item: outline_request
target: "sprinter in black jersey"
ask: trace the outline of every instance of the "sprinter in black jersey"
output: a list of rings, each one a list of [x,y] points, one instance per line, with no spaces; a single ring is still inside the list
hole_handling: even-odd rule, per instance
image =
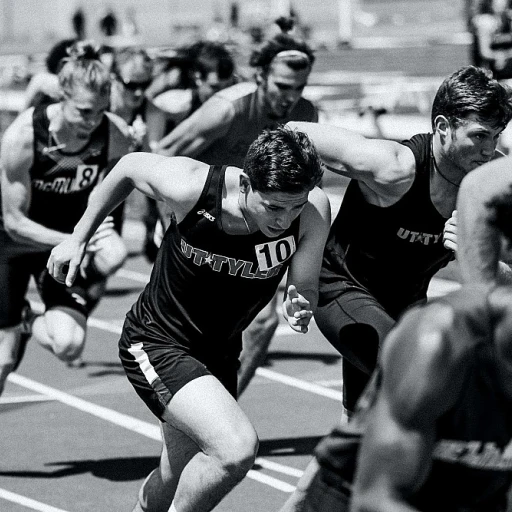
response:
[[[352,411],[375,366],[380,344],[406,307],[425,300],[429,283],[434,274],[454,257],[456,249],[456,198],[462,178],[477,167],[501,155],[496,149],[499,136],[512,117],[512,109],[509,89],[494,80],[487,70],[468,66],[460,69],[443,81],[434,99],[431,115],[433,133],[416,135],[403,143],[368,138],[338,127],[292,122],[288,125],[304,131],[311,137],[322,158],[335,173],[351,178],[336,219],[333,224],[326,246],[320,279],[319,306],[315,317],[321,331],[343,357],[344,402],[348,412]]]
[[[72,236],[54,249],[48,262],[48,270],[56,279],[70,286],[76,275],[88,241],[106,215],[135,188],[158,200],[164,201],[173,215],[160,247],[148,285],[127,315],[119,345],[121,359],[128,377],[138,394],[161,421],[164,444],[160,465],[148,478],[142,487],[135,511],[207,512],[211,510],[246,474],[253,464],[258,443],[254,429],[236,402],[236,382],[242,332],[274,294],[283,275],[288,272],[283,312],[291,328],[299,332],[306,332],[316,305],[321,258],[330,223],[330,207],[324,192],[317,187],[322,175],[319,157],[306,135],[282,127],[272,130],[265,130],[250,147],[243,168],[211,166],[186,157],[166,157],[152,154],[136,153],[123,158],[102,183],[95,198],[76,227]]]
[[[71,290],[57,283],[47,274],[46,265],[50,250],[67,237],[85,210],[91,194],[113,162],[129,151],[131,141],[126,124],[119,118],[106,113],[110,95],[110,74],[92,45],[82,41],[73,47],[58,76],[62,100],[52,104],[29,108],[18,116],[5,132],[1,147],[1,192],[2,214],[0,218],[0,354],[0,393],[9,374],[19,363],[23,354],[24,344],[31,335],[44,347],[69,364],[76,364],[84,347],[87,317],[104,290],[106,277],[122,266],[127,253],[123,241],[113,229],[110,221],[103,224],[89,246],[80,277]],[[44,314],[36,317],[30,313],[25,297],[32,274],[46,308]]]
[[[511,509],[509,501],[512,479],[512,291],[509,267],[503,263],[512,259],[512,159],[508,157],[486,164],[464,178],[457,203],[459,216],[458,255],[464,282],[459,290],[407,311],[387,337],[380,356],[378,368],[361,398],[350,421],[325,438],[316,449],[315,470],[302,479],[298,490],[282,511],[321,512],[386,512],[390,511],[453,512],[504,512]]]

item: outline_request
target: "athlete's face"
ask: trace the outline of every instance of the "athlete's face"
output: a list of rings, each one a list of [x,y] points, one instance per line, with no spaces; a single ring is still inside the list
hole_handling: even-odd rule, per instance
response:
[[[62,102],[62,111],[64,121],[68,130],[80,139],[87,139],[90,135],[100,124],[109,105],[109,93],[102,94],[80,86],[76,86],[70,91],[65,93]]]
[[[272,64],[267,75],[262,78],[266,104],[275,119],[283,119],[287,117],[295,106],[301,97],[308,80],[311,69],[308,65],[305,69],[295,70],[289,67],[285,62],[277,61]]]
[[[116,80],[120,87],[124,105],[132,110],[140,107],[144,100],[144,93],[151,83],[152,79],[151,68],[144,64],[144,61],[135,60],[133,61],[128,61],[121,66],[117,75]]]
[[[460,124],[456,128],[449,126],[447,136],[445,139],[444,150],[446,156],[451,163],[463,171],[465,174],[475,169],[493,158],[500,135],[503,129],[490,126],[486,123],[481,122],[475,114],[471,114]]]
[[[214,94],[219,91],[234,84],[234,77],[232,76],[228,78],[223,79],[219,78],[217,71],[211,71],[207,73],[206,77],[202,78],[198,75],[196,79],[199,97],[201,103],[203,103],[208,99]]]
[[[299,215],[308,201],[308,191],[297,193],[269,192],[265,193],[249,189],[245,194],[247,212],[247,216],[250,220],[249,225],[257,224],[258,229],[262,231],[264,235],[273,238],[279,237],[292,223]]]

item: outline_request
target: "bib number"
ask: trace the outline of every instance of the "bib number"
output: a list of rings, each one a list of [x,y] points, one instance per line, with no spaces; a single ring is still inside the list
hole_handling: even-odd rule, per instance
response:
[[[91,165],[81,164],[77,166],[75,185],[75,190],[77,191],[85,189],[91,187],[95,182],[96,178],[98,174],[98,165]]]
[[[275,241],[269,242],[255,246],[256,255],[258,260],[259,268],[262,270],[268,270],[278,265],[283,263],[291,257],[296,251],[296,246],[294,236],[289,236],[285,238]]]

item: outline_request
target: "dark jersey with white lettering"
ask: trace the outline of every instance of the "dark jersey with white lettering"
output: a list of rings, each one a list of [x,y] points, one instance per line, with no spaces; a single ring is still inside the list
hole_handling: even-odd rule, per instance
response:
[[[90,193],[98,183],[103,171],[107,168],[108,158],[109,124],[108,116],[104,116],[103,121],[91,135],[88,144],[78,152],[74,153],[68,152],[64,149],[53,149],[57,144],[49,134],[49,120],[46,113],[46,107],[35,108],[33,115],[34,143],[34,161],[30,170],[31,188],[31,201],[29,211],[29,217],[40,224],[58,231],[70,233],[86,209]]]
[[[430,197],[431,134],[419,134],[402,143],[412,150],[416,163],[416,174],[414,182],[409,191],[392,206],[380,207],[368,203],[362,194],[357,180],[350,180],[338,214],[331,228],[324,254],[320,285],[321,295],[335,292],[342,279],[355,281],[372,293],[387,309],[389,300],[393,302],[393,309],[400,311],[412,303],[425,298],[429,282],[433,275],[453,258],[453,252],[443,246],[443,231],[446,220],[435,208]]]
[[[246,235],[230,235],[222,229],[222,202],[225,172],[225,167],[211,166],[201,196],[196,205],[179,224],[174,217],[165,234],[152,271],[150,281],[136,303],[127,314],[127,327],[139,333],[144,332],[144,340],[178,344],[186,350],[198,350],[205,354],[218,353],[232,349],[240,350],[240,333],[269,301],[275,293],[297,247],[300,217],[278,238],[268,238],[260,231]]]
[[[301,98],[286,118],[280,119],[274,119],[261,96],[265,93],[255,83],[243,82],[227,88],[215,94],[215,101],[223,100],[229,103],[235,113],[226,134],[220,138],[195,157],[198,160],[211,165],[221,165],[228,164],[243,168],[244,160],[249,147],[257,138],[264,129],[274,129],[280,124],[284,124],[290,121],[300,121],[315,122],[319,119],[316,107],[308,100]]]
[[[453,348],[445,348],[447,353],[462,353],[464,377],[458,400],[437,422],[435,444],[432,457],[432,468],[427,480],[407,501],[421,512],[504,512],[506,508],[507,493],[512,480],[512,400],[506,398],[496,377],[499,360],[495,345],[496,313],[488,306],[488,292],[484,286],[473,285],[451,293],[434,301],[449,304],[453,310],[455,319],[444,341]],[[353,477],[359,443],[371,413],[381,380],[381,376],[378,370],[372,381],[358,403],[358,407],[353,418],[345,427],[337,429],[323,440],[317,449],[317,455],[322,466],[342,479],[341,488],[348,490]],[[419,333],[411,332],[411,337],[418,337]],[[508,314],[512,316],[512,305]]]

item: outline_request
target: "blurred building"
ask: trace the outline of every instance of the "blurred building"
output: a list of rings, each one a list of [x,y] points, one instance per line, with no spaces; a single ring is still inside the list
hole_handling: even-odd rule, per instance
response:
[[[350,26],[354,37],[392,37],[421,36],[440,37],[466,30],[466,0],[323,0],[319,2],[308,0],[0,0],[0,52],[5,53],[20,46],[45,51],[58,39],[74,35],[72,17],[80,9],[84,16],[86,37],[99,39],[102,35],[99,26],[101,17],[109,10],[117,17],[119,38],[136,34],[145,45],[166,45],[179,44],[217,27],[219,33],[225,33],[222,27],[229,26],[235,3],[237,14],[237,25],[240,30],[247,30],[254,26],[268,27],[272,19],[291,10],[313,39],[328,43],[338,38],[341,26]],[[345,16],[349,5],[349,25]]]

